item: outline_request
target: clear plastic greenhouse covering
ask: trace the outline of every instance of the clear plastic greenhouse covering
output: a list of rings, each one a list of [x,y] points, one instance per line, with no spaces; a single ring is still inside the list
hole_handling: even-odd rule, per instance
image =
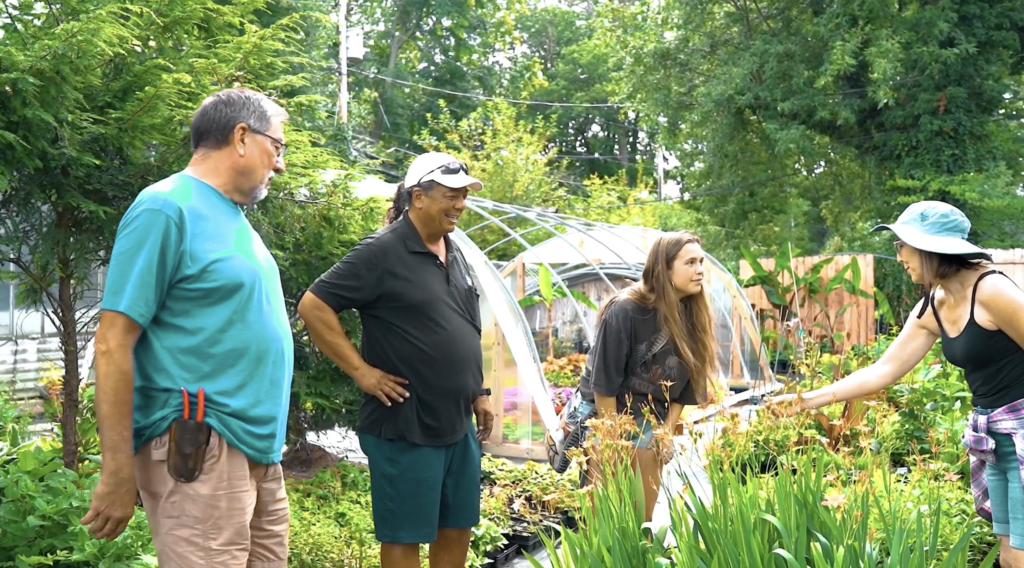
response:
[[[488,448],[492,453],[520,457],[542,458],[544,434],[558,427],[553,388],[544,377],[539,346],[546,349],[547,316],[551,316],[551,326],[573,330],[587,345],[592,344],[596,326],[596,312],[571,297],[553,300],[550,309],[543,303],[520,309],[519,299],[539,294],[539,273],[546,269],[555,288],[584,293],[598,306],[623,286],[640,279],[649,248],[663,232],[649,228],[604,224],[553,212],[508,205],[471,196],[459,225],[466,228],[452,233],[473,269],[480,288],[485,385],[491,388],[497,422]],[[756,317],[738,281],[706,250],[705,284],[713,309],[721,379],[734,388],[751,388],[772,380],[762,346]]]

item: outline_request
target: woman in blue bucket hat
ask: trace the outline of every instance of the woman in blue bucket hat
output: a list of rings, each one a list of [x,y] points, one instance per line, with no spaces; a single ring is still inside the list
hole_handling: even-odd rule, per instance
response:
[[[778,414],[787,415],[869,395],[891,386],[920,363],[939,337],[946,360],[963,369],[975,406],[961,439],[970,457],[972,490],[978,515],[991,522],[1000,542],[1000,562],[1002,567],[1024,568],[1024,341],[1024,293],[1008,276],[987,266],[992,256],[966,239],[972,224],[959,209],[939,201],[920,201],[909,206],[894,223],[875,226],[872,230],[894,232],[897,257],[915,284],[925,285],[927,292],[895,340],[878,361],[826,387],[800,394],[787,394],[769,398],[768,407]]]

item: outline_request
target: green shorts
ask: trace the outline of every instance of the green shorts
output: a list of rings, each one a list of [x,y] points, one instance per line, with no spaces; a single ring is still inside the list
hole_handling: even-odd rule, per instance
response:
[[[480,519],[481,482],[481,450],[472,427],[465,436],[456,443],[445,446],[424,446],[397,440],[389,440],[363,433],[358,434],[361,448],[367,457],[370,472],[372,511],[377,541],[391,544],[421,544],[435,542],[439,528],[466,529],[476,526]]]
[[[996,463],[986,465],[985,476],[988,487],[994,534],[1008,538],[1011,549],[1024,550],[1024,485],[1014,439],[1009,435],[997,433],[989,433],[995,442]],[[978,414],[989,414],[993,410],[975,409]]]

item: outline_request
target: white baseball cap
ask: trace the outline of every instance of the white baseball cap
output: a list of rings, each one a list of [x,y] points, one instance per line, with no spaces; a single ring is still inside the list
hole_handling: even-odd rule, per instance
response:
[[[441,152],[427,152],[416,157],[409,166],[403,185],[407,188],[415,186],[425,181],[433,181],[447,187],[455,189],[466,188],[479,191],[483,188],[483,183],[468,174],[468,167],[462,162],[450,154]]]

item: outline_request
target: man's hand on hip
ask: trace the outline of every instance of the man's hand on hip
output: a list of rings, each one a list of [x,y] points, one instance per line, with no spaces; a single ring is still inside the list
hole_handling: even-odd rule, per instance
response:
[[[96,539],[114,540],[125,530],[133,515],[136,503],[137,491],[133,466],[130,462],[124,470],[116,473],[105,471],[101,473],[100,480],[93,493],[90,510],[81,520],[82,525],[90,525],[89,532]]]
[[[494,416],[489,397],[485,395],[476,398],[473,404],[473,408],[476,419],[477,429],[477,439],[482,442],[489,438],[493,429]]]
[[[409,397],[408,391],[400,386],[409,382],[405,379],[399,378],[373,367],[367,366],[366,370],[353,378],[361,390],[379,399],[387,406],[391,407],[391,399],[402,402]]]

